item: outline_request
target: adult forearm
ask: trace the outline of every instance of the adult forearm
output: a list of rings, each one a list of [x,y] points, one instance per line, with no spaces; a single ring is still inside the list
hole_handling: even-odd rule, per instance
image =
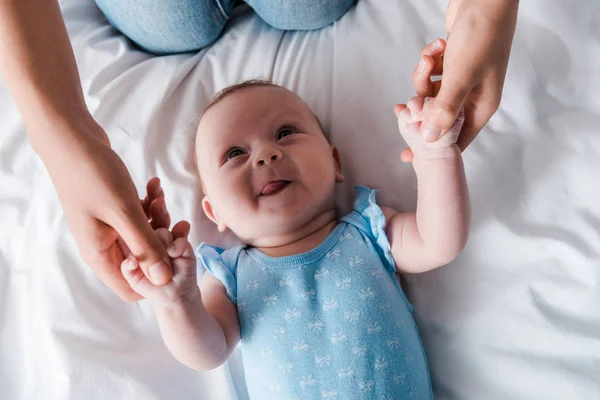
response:
[[[435,263],[445,264],[453,260],[462,250],[467,240],[470,222],[470,203],[463,163],[458,146],[454,146],[424,155],[415,156],[413,163],[418,181],[418,195],[416,219],[425,252],[430,255]]]
[[[207,311],[202,302],[200,291],[194,298],[168,307],[155,307],[155,311],[164,342],[173,356],[188,367],[198,370],[212,370],[225,362],[230,353],[223,329],[217,320]]]
[[[67,33],[58,3],[54,0],[1,0],[0,5],[0,71],[21,113],[32,143],[38,153],[56,140],[58,135],[71,135],[92,134],[103,131],[95,128],[95,124],[86,107],[74,55]]]

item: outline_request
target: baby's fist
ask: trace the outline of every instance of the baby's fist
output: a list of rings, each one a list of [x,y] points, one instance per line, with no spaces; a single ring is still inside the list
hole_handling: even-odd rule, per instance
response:
[[[420,135],[420,127],[427,109],[433,101],[433,98],[417,96],[410,99],[406,105],[402,104],[396,106],[394,110],[398,119],[398,124],[400,132],[415,156],[429,152],[435,152],[456,145],[457,140],[464,121],[464,111],[462,110],[451,128],[445,132],[435,141],[431,141],[427,138]]]
[[[134,291],[152,302],[154,306],[166,306],[191,299],[196,295],[199,290],[197,283],[196,270],[196,259],[191,245],[185,236],[183,237],[174,238],[172,233],[168,229],[162,228],[158,228],[155,232],[164,245],[173,267],[173,278],[167,283],[160,286],[155,285],[149,281],[139,267],[137,260],[131,257],[124,260],[121,266],[121,270],[123,275]]]

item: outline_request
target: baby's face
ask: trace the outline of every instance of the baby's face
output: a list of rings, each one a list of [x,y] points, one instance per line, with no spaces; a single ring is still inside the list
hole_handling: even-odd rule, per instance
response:
[[[216,223],[221,231],[230,228],[243,242],[256,246],[278,246],[280,239],[300,229],[319,216],[334,209],[335,203],[335,183],[343,179],[340,171],[337,150],[329,145],[315,116],[298,96],[283,88],[267,86],[255,86],[241,89],[228,95],[210,108],[201,119],[198,129],[196,143],[196,152],[199,170],[205,191],[203,207],[208,217]]]

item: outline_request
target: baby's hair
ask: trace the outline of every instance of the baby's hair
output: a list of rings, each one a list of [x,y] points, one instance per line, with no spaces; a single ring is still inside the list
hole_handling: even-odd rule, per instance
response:
[[[251,79],[245,80],[227,87],[218,92],[211,100],[205,108],[200,118],[212,107],[221,101],[226,97],[231,94],[235,92],[246,88],[258,86],[267,86],[285,89],[286,90],[290,90],[282,86],[275,84],[269,80],[258,78]],[[322,132],[325,134],[323,127],[320,120],[317,115],[312,112],[317,121]]]
[[[275,84],[268,80],[264,79],[256,78],[242,81],[238,83],[228,86],[221,90],[213,97],[205,108],[202,114],[203,115],[212,107],[218,103],[230,94],[231,94],[242,89],[257,86],[263,86],[282,87]]]

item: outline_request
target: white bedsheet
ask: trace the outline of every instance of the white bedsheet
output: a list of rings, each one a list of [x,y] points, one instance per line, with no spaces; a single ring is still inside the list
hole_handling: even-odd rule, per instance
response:
[[[428,357],[436,399],[591,399],[600,397],[600,79],[600,4],[596,1],[529,0],[522,2],[501,108],[464,156],[473,203],[472,235],[465,251],[452,265],[406,280]],[[115,149],[125,161],[141,194],[148,177],[161,176],[174,221],[183,218],[193,221],[192,242],[220,240],[214,229],[202,215],[192,162],[193,135],[198,112],[218,89],[244,78],[264,76],[297,91],[318,114],[342,153],[347,182],[340,190],[340,207],[346,210],[351,186],[358,183],[380,188],[382,203],[402,209],[415,207],[415,181],[412,170],[397,159],[402,146],[391,107],[412,97],[411,74],[422,45],[444,34],[445,0],[361,0],[342,20],[321,31],[289,34],[270,28],[247,10],[240,13],[217,44],[199,53],[156,58],[136,50],[106,22],[92,1],[64,0],[62,6],[75,49],[88,105],[110,136]],[[48,175],[29,145],[20,116],[4,84],[0,81],[0,344],[0,399],[246,399],[239,353],[226,365],[209,373],[196,373],[177,364],[162,344],[151,310],[146,303],[125,304],[105,288],[79,257]]]

